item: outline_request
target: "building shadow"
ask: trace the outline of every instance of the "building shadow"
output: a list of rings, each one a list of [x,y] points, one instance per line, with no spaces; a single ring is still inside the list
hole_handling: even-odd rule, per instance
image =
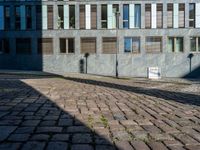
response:
[[[61,77],[67,80],[71,80],[72,81],[81,83],[88,84],[110,88],[116,89],[118,90],[122,90],[139,94],[150,96],[157,98],[161,98],[168,101],[173,101],[185,104],[192,105],[200,106],[200,95],[192,94],[183,92],[171,91],[164,90],[160,89],[158,89],[152,88],[154,89],[148,88],[138,87],[133,85],[133,86],[119,84],[108,82],[96,80],[91,79],[87,79],[72,77]]]
[[[192,70],[187,74],[182,77],[185,78],[189,80],[192,79],[196,78],[200,79],[200,66],[198,67],[197,67],[193,70]]]
[[[44,35],[42,31],[44,22],[42,18],[43,18],[42,13],[42,0],[36,1],[28,1],[24,2],[16,1],[0,1],[0,4],[4,18],[4,30],[0,30],[0,52],[1,50],[0,59],[0,69],[19,70],[28,70],[43,71],[43,54],[45,47],[45,42],[41,42]],[[45,17],[53,17],[52,15],[48,15]],[[51,11],[48,8],[47,11]],[[45,30],[48,31],[49,29]]]
[[[111,150],[115,150],[116,148],[112,142],[108,137],[101,132],[102,127],[98,129],[93,128],[90,123],[91,123],[91,115],[85,115],[84,122],[76,117],[79,113],[69,109],[64,109],[53,100],[41,93],[37,90],[31,86],[22,81],[22,79],[40,79],[44,76],[26,76],[14,77],[11,75],[9,75],[5,77],[0,76],[0,129],[1,133],[0,138],[0,149],[4,150],[9,149],[50,149],[57,150],[55,149],[63,150],[61,149],[70,150],[80,149],[83,150],[93,150],[91,149],[102,150],[107,149]]]

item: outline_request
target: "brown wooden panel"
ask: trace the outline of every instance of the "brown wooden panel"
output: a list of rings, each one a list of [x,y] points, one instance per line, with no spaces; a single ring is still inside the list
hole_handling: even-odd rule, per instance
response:
[[[161,52],[162,50],[162,38],[160,37],[147,37],[146,40],[146,52],[148,53]]]
[[[184,28],[185,26],[185,4],[179,4],[179,26],[180,28]]]
[[[97,6],[95,5],[91,5],[91,27],[92,29],[96,29],[97,27]]]
[[[54,6],[50,5],[46,8],[48,8],[48,17],[47,15],[48,19],[48,29],[53,29],[53,7]]]
[[[173,26],[173,4],[168,4],[167,9],[167,26],[168,28],[172,28]]]
[[[151,4],[146,4],[145,7],[145,27],[147,28],[151,28]]]
[[[80,29],[85,29],[85,5],[80,5],[80,16],[79,20],[80,24]]]
[[[157,28],[162,28],[163,26],[163,5],[161,4],[157,4]]]
[[[96,53],[96,38],[82,38],[81,41],[81,53]]]
[[[116,46],[117,42],[117,39],[114,37],[110,37],[112,38],[103,38],[103,53],[109,54],[113,54],[117,52],[117,47],[116,49],[117,44]]]
[[[43,39],[38,39],[38,53],[41,54],[52,54],[53,52],[53,42],[52,38],[41,38]]]

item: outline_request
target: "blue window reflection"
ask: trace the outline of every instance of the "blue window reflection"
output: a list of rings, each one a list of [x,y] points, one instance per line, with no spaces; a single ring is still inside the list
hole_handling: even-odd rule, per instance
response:
[[[129,5],[125,4],[127,5],[123,5],[123,28],[129,28]]]

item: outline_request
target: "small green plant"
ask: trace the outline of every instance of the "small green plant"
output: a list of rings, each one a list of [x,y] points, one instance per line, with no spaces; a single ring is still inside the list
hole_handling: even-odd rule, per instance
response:
[[[94,119],[90,114],[88,117],[88,126],[91,128],[93,128],[94,124]]]
[[[108,122],[107,118],[105,118],[102,114],[100,118],[102,125],[103,123],[105,129],[106,128],[108,127]]]

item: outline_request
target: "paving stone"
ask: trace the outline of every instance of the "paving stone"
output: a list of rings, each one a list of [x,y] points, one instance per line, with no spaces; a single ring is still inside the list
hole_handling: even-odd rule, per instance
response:
[[[74,134],[72,138],[72,143],[83,144],[87,144],[92,143],[92,138],[90,134]]]
[[[81,133],[79,132],[84,133],[91,132],[91,130],[84,126],[72,126],[67,128],[67,132],[72,133]]]
[[[51,121],[53,120],[49,121],[42,121],[40,122],[40,126],[56,126],[56,121]]]
[[[69,134],[57,134],[53,135],[53,136],[51,140],[56,141],[69,141]]]
[[[167,147],[171,150],[186,150],[183,146],[179,146],[175,145],[176,146],[169,146]],[[194,149],[193,148],[193,150],[194,150]]]
[[[72,126],[73,124],[73,120],[71,119],[60,119],[58,123],[59,126]]]
[[[159,142],[152,142],[148,144],[150,145],[148,146],[150,146],[152,150],[168,150],[168,149],[163,143]]]
[[[34,142],[28,142],[23,145],[22,150],[43,150],[45,146],[45,142],[38,142],[32,141]]]
[[[94,150],[115,150],[117,149],[113,146],[103,145],[96,145],[96,149]]]
[[[37,126],[39,124],[40,120],[29,120],[22,122],[21,126]]]
[[[131,141],[131,145],[136,149],[134,150],[150,150],[150,148],[142,141]]]
[[[33,133],[35,129],[35,127],[18,127],[15,131],[14,133],[20,134]]]
[[[47,150],[67,150],[68,146],[68,143],[64,142],[49,142],[47,148]]]
[[[64,128],[60,127],[38,127],[36,132],[39,133],[57,133],[62,132],[62,129]]]
[[[5,143],[0,144],[0,150],[18,150],[21,144],[22,143],[18,143],[10,142],[12,143],[7,142]]]
[[[94,150],[92,146],[87,144],[74,144],[76,145],[72,145],[71,150]]]
[[[27,141],[29,139],[30,135],[31,134],[11,134],[8,139],[10,141],[18,142]]]
[[[50,137],[48,134],[34,134],[31,138],[31,140],[36,141],[48,141]]]
[[[17,127],[15,126],[0,126],[0,141],[2,141],[6,139]]]
[[[135,150],[133,148],[129,143],[129,142],[124,141],[120,141],[115,143],[118,150]]]

